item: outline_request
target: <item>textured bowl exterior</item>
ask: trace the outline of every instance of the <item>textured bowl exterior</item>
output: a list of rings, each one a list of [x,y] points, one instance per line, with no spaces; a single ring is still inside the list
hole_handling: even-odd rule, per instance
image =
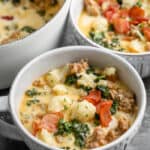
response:
[[[62,33],[63,33],[66,22],[67,17],[71,0],[66,0],[63,6],[60,10],[55,16],[54,18],[41,28],[37,31],[28,36],[23,39],[9,43],[5,45],[1,45],[0,48],[0,89],[9,88],[13,80],[17,73],[20,69],[22,67],[29,61],[35,57],[46,51],[50,50],[49,49],[57,47],[61,38]]]
[[[122,54],[120,53],[119,55],[124,58],[131,63],[138,72],[142,78],[144,78],[150,76],[150,54],[148,51],[148,54],[135,55],[133,54],[134,55]],[[99,45],[82,36],[78,31],[76,28],[76,27],[73,22],[74,17],[73,19],[70,14],[69,17],[69,22],[72,33],[74,36],[74,40],[76,41],[77,45],[84,45],[97,47],[108,51],[108,50],[114,53],[115,53],[114,51],[110,50]],[[71,11],[70,12],[71,14]]]

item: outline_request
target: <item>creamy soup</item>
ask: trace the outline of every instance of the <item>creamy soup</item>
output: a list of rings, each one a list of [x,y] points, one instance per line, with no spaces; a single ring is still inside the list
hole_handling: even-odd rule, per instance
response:
[[[84,7],[78,21],[78,25],[81,31],[89,38],[96,43],[112,50],[124,52],[135,53],[139,53],[146,52],[150,51],[150,1],[148,0],[83,0],[84,2]]]
[[[130,127],[133,123],[136,117],[137,113],[137,108],[135,96],[133,92],[122,82],[120,81],[115,67],[111,67],[101,68],[89,65],[88,61],[82,60],[81,61],[64,65],[55,69],[51,70],[33,82],[31,86],[26,90],[23,96],[19,111],[21,121],[24,126],[30,133],[50,146],[58,147],[64,149],[70,149],[75,150],[85,149],[85,150],[93,148],[100,147],[109,143],[116,139],[126,132]]]
[[[0,0],[0,44],[5,44],[15,40],[17,40],[26,36],[37,30],[45,24],[59,11],[62,6],[64,2],[64,0],[17,0]]]

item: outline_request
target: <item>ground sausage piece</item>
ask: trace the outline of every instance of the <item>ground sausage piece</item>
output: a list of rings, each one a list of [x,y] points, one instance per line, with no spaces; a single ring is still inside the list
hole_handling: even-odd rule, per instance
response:
[[[134,95],[128,91],[119,89],[111,89],[110,92],[112,99],[117,99],[119,103],[118,111],[119,110],[124,112],[131,113],[133,110],[133,108],[135,105]]]
[[[98,147],[98,146],[107,144],[107,142],[105,138],[106,138],[107,134],[107,132],[103,132],[105,131],[101,128],[103,127],[99,127],[95,128],[95,129],[93,133],[88,139],[86,143],[87,143],[86,146],[88,148],[93,148]]]
[[[1,40],[1,44],[5,44],[11,42],[15,40],[18,40],[22,37],[21,32],[17,31],[13,33],[7,38],[2,41]]]
[[[44,81],[39,80],[35,80],[32,85],[38,87],[44,87],[42,86],[46,85]]]
[[[85,0],[85,7],[87,11],[88,14],[94,16],[98,16],[100,13],[100,8],[98,4],[97,5],[96,1],[92,0]]]
[[[118,127],[121,133],[122,134],[129,129],[130,125],[130,123],[128,119],[129,118],[127,118],[123,117],[119,118],[118,124],[119,122]]]
[[[120,131],[116,129],[114,130],[109,131],[109,132],[106,138],[108,142],[111,142],[116,139],[120,136]]]
[[[88,64],[87,61],[83,60],[79,61],[81,62],[77,62],[75,63],[69,64],[70,69],[70,73],[73,74],[79,73],[84,71],[88,68]]]

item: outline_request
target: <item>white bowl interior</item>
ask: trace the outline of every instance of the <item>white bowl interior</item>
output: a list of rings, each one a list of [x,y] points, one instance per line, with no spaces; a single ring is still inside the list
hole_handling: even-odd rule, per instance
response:
[[[69,62],[71,62],[79,60],[82,58],[88,58],[90,64],[95,65],[100,67],[109,66],[114,66],[118,69],[118,73],[120,77],[132,91],[136,94],[137,102],[139,109],[139,113],[143,112],[143,110],[145,106],[145,92],[144,87],[142,81],[139,76],[135,70],[131,65],[121,58],[120,57],[113,54],[102,51],[100,49],[96,48],[79,46],[77,47],[73,46],[75,47],[70,47],[62,48],[49,52],[46,53],[36,58],[25,66],[18,75],[13,84],[10,95],[10,105],[11,111],[15,121],[20,128],[24,131],[26,135],[31,136],[24,128],[18,118],[18,110],[21,100],[23,94],[26,90],[28,86],[30,86],[32,82],[40,76],[45,73],[51,69],[61,66]],[[143,114],[139,117],[140,120]],[[32,139],[36,140],[35,138]]]
[[[71,15],[73,15],[70,17],[75,18],[71,21],[75,21],[74,22],[76,25],[78,23],[78,19],[83,9],[84,3],[84,1],[82,0],[78,0],[76,1],[72,1],[70,11],[71,11]]]

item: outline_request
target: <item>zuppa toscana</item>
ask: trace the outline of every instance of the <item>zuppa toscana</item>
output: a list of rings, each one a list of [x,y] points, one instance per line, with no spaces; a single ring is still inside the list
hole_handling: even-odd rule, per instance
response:
[[[133,92],[122,82],[120,80],[117,74],[117,69],[114,67],[109,67],[101,68],[90,65],[87,60],[80,60],[80,61],[68,64],[51,70],[33,82],[31,86],[26,90],[23,96],[19,109],[19,117],[22,123],[27,130],[37,138],[49,145],[57,147],[64,149],[80,150],[81,149],[87,150],[93,148],[100,147],[109,143],[118,138],[128,130],[133,123],[136,117],[138,108],[137,108],[135,96]]]
[[[81,31],[84,34],[93,41],[98,44],[102,46],[112,50],[130,53],[137,53],[148,52],[150,49],[150,1],[148,0],[83,0],[84,2],[84,7],[78,21],[78,25]]]
[[[60,9],[62,6],[64,2],[64,0],[17,0],[0,0],[0,44],[5,44],[22,38],[30,34],[38,29],[48,22]]]

